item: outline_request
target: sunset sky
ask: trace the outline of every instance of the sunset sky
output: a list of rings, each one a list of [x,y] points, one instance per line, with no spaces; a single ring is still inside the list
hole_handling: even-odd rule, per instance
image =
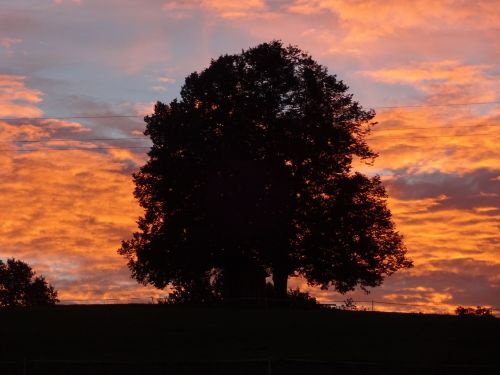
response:
[[[60,300],[147,297],[166,293],[138,285],[130,276],[125,260],[116,253],[121,241],[130,237],[141,210],[133,198],[131,173],[144,163],[149,142],[141,138],[144,125],[141,117],[152,112],[152,104],[158,100],[168,102],[178,96],[185,75],[208,66],[210,59],[225,53],[234,53],[277,38],[305,50],[347,84],[355,99],[365,107],[376,109],[378,123],[371,134],[369,144],[380,155],[373,167],[360,166],[365,173],[381,175],[390,197],[389,204],[399,231],[403,234],[415,268],[394,275],[367,297],[357,290],[348,297],[427,305],[439,304],[441,310],[459,305],[500,305],[500,1],[302,0],[0,0],[0,259],[16,257],[29,263],[59,290]],[[309,289],[323,301],[340,300],[347,298],[331,292]],[[308,288],[301,280],[293,280],[290,285]],[[78,117],[111,116],[104,118],[74,118]]]

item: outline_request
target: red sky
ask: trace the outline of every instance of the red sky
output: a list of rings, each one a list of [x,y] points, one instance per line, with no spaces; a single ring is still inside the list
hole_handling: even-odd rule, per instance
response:
[[[94,140],[105,138],[137,137],[144,129],[140,118],[75,119],[49,119],[77,115],[149,114],[156,99],[167,102],[177,96],[185,76],[208,65],[210,59],[224,53],[235,53],[264,41],[279,39],[303,48],[350,86],[350,90],[363,106],[376,109],[378,123],[371,136],[370,146],[381,155],[373,167],[360,166],[365,172],[381,174],[390,196],[389,204],[415,264],[414,269],[396,274],[367,297],[355,291],[354,298],[448,306],[481,304],[500,307],[500,62],[500,1],[442,1],[252,0],[240,1],[190,0],[186,1],[78,0],[20,0],[1,6],[0,23],[0,258],[17,257],[30,263],[58,289],[62,300],[143,297],[165,293],[137,285],[129,276],[124,260],[116,254],[120,241],[129,237],[141,212],[132,195],[133,185],[129,175],[144,162],[146,149],[128,149],[148,145],[142,140]],[[333,293],[313,290],[323,301],[346,298]],[[46,119],[5,120],[14,117],[50,117]],[[64,151],[46,149],[71,147],[78,150]],[[298,279],[291,284],[308,288]]]

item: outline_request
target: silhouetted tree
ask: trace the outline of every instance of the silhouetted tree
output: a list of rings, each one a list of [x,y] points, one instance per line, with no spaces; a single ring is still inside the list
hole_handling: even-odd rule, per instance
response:
[[[485,307],[481,306],[477,306],[476,308],[472,307],[468,307],[458,306],[455,311],[456,315],[461,316],[483,317],[494,317],[492,308]]]
[[[28,307],[32,306],[53,305],[58,302],[57,293],[52,286],[48,284],[43,276],[37,276],[30,266],[24,262],[11,258],[5,263],[0,259],[0,307],[8,307],[21,306]]]
[[[298,288],[294,289],[288,289],[288,303],[289,307],[306,309],[309,308],[325,308],[325,305],[321,305],[316,298],[310,295],[309,292],[303,292]]]
[[[266,286],[265,277],[272,275],[276,298],[285,299],[287,295],[287,280],[290,275],[303,275],[310,284],[345,292],[359,285],[363,288],[380,285],[385,277],[399,269],[411,266],[401,237],[395,230],[386,202],[386,193],[378,177],[369,177],[352,171],[353,157],[370,162],[377,156],[366,144],[365,137],[373,123],[374,111],[364,109],[347,93],[348,87],[298,48],[274,40],[234,55],[221,56],[202,72],[189,74],[181,91],[181,99],[173,101],[168,105],[158,102],[152,115],[145,118],[147,135],[153,142],[148,161],[134,176],[135,196],[146,213],[138,221],[139,231],[129,240],[123,242],[119,253],[127,257],[133,277],[140,282],[162,288],[169,284],[181,289],[193,283],[211,289],[218,288],[225,300],[264,298]]]

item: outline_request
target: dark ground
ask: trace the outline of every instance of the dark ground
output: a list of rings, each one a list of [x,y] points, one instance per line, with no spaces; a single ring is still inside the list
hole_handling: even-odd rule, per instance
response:
[[[39,309],[0,309],[0,374],[97,374],[317,374],[500,374],[500,318],[468,318],[451,316],[316,310],[185,308],[161,305],[114,305],[110,306],[61,306]]]

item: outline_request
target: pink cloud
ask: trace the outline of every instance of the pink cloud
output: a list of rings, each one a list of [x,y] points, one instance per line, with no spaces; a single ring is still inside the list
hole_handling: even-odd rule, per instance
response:
[[[207,10],[213,11],[225,18],[240,18],[250,16],[256,12],[261,12],[267,10],[266,2],[263,0],[242,0],[238,1],[224,0],[194,0],[178,1],[175,0],[171,1],[167,1],[162,8],[173,16],[179,18],[189,17],[190,12],[204,8]]]
[[[22,39],[18,38],[2,37],[0,37],[0,46],[5,47],[3,48],[9,49],[14,45],[22,42]]]
[[[82,4],[82,0],[53,0],[53,3],[56,5],[71,4],[81,5]]]

